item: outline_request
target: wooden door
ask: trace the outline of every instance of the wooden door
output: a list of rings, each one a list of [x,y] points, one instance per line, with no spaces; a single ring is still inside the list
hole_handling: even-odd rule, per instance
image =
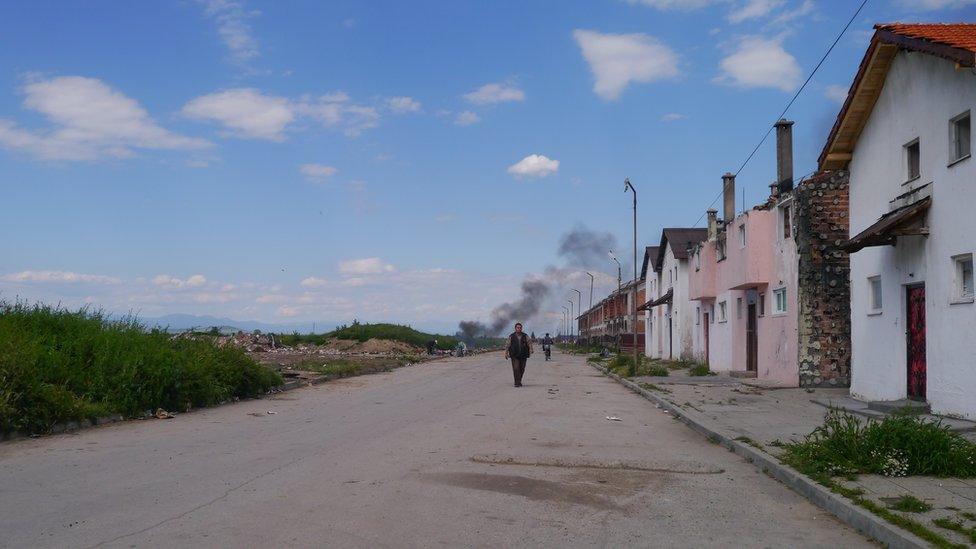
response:
[[[709,359],[709,313],[703,313],[703,331],[704,351],[705,363],[706,365],[710,364]]]
[[[922,400],[926,399],[926,328],[925,305],[925,285],[907,287],[907,394],[909,398]]]
[[[757,362],[758,347],[756,305],[755,303],[749,303],[747,311],[746,349],[747,353],[747,371],[758,371]]]

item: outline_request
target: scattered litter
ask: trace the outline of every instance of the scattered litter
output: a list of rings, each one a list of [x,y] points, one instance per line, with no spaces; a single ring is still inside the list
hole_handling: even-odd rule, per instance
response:
[[[267,414],[272,415],[274,415],[278,413],[277,411],[273,411],[269,410],[267,413]]]
[[[618,417],[614,416],[607,416],[606,419],[610,421],[622,421],[622,419]]]
[[[158,408],[153,416],[159,419],[167,419],[176,417],[176,413],[169,412],[161,408]]]

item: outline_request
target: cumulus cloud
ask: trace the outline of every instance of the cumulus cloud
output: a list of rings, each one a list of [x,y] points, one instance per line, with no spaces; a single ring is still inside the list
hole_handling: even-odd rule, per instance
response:
[[[29,153],[43,159],[58,160],[93,160],[106,157],[124,158],[134,156],[134,149],[179,150],[202,149],[212,145],[206,140],[183,136],[160,127],[137,102],[97,79],[78,76],[67,76],[29,82],[23,87],[24,99],[23,106],[44,116],[54,126],[43,130],[24,129],[11,120],[0,119],[0,146]]]
[[[199,0],[204,7],[205,14],[217,23],[217,32],[220,39],[229,52],[232,60],[239,64],[243,65],[260,55],[257,43],[252,34],[248,19],[256,16],[257,12],[246,10],[241,2],[230,0]]]
[[[481,119],[479,115],[471,111],[462,111],[457,114],[454,121],[455,124],[461,126],[468,126],[480,122]]]
[[[169,289],[196,288],[205,285],[208,280],[202,275],[198,274],[190,276],[186,279],[182,279],[165,274],[161,274],[152,278],[152,283],[157,286]]]
[[[312,288],[325,286],[329,283],[328,279],[320,277],[307,277],[300,282],[300,285],[304,287],[308,287]]]
[[[747,2],[729,13],[728,18],[729,22],[734,23],[740,23],[746,20],[760,18],[767,15],[784,4],[786,0],[748,0]]]
[[[354,137],[378,125],[381,115],[376,107],[354,104],[345,92],[334,92],[316,96],[304,95],[297,99],[264,94],[254,88],[236,88],[206,95],[193,99],[183,107],[183,114],[191,118],[218,123],[224,127],[226,135],[250,139],[285,140],[287,129],[303,118],[314,120],[323,126],[340,128],[345,134]]]
[[[46,270],[37,271],[31,270],[27,270],[16,273],[11,273],[6,275],[0,276],[0,280],[8,282],[33,283],[83,283],[112,285],[121,284],[122,280],[113,276],[78,273],[68,271]]]
[[[319,164],[309,163],[300,166],[300,172],[305,176],[307,180],[315,182],[323,182],[338,172],[338,170],[331,166]]]
[[[410,97],[404,96],[388,98],[386,102],[389,109],[395,113],[401,114],[419,112],[422,106],[421,103]]]
[[[775,88],[787,92],[796,88],[800,81],[801,71],[797,60],[782,47],[781,39],[766,39],[754,36],[749,36],[742,39],[735,51],[723,59],[720,64],[722,74],[716,78],[717,82],[748,88],[761,87]]]
[[[672,122],[688,118],[687,115],[682,114],[678,113],[669,113],[662,116],[661,119],[662,122]]]
[[[560,161],[551,159],[543,155],[533,154],[524,158],[515,164],[509,167],[507,171],[519,178],[543,178],[557,173]]]
[[[394,266],[377,257],[366,258],[347,260],[339,263],[339,271],[344,275],[354,276],[357,275],[366,275],[390,273],[396,270]]]
[[[646,83],[678,76],[677,55],[668,47],[656,39],[645,34],[602,34],[593,30],[574,30],[574,36],[589,66],[595,81],[593,90],[600,97],[607,100],[616,100],[626,87],[633,82]]]
[[[507,102],[517,102],[524,101],[525,95],[523,91],[516,86],[511,84],[491,83],[484,85],[477,89],[464,95],[464,99],[474,104],[481,105],[486,105]]]
[[[825,90],[825,94],[827,98],[839,104],[843,104],[846,100],[848,96],[849,88],[845,86],[837,85],[828,85]]]

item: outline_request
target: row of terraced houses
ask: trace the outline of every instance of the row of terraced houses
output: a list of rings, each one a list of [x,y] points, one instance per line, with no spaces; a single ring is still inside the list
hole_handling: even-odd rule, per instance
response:
[[[867,401],[926,400],[934,413],[976,419],[976,307],[974,303],[973,258],[976,247],[976,166],[971,159],[971,112],[976,106],[976,24],[889,24],[878,25],[821,153],[817,172],[798,181],[793,178],[792,121],[782,120],[776,124],[777,178],[764,202],[744,211],[736,210],[734,174],[722,176],[723,211],[707,210],[705,228],[664,228],[658,242],[646,247],[640,277],[579,316],[579,333],[585,341],[615,343],[626,349],[636,344],[649,358],[706,362],[714,372],[727,372],[774,386],[849,386],[853,397]],[[641,312],[636,330],[628,316],[634,299]]]

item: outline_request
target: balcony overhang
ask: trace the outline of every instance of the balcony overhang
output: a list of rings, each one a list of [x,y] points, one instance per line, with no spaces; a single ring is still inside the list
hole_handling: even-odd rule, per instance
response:
[[[841,248],[850,253],[854,253],[866,247],[890,245],[895,245],[898,237],[903,236],[927,236],[929,232],[928,228],[920,225],[924,216],[931,204],[931,195],[915,202],[884,214],[878,221],[843,244]]]
[[[664,295],[655,300],[646,303],[638,307],[638,311],[647,310],[660,305],[665,304],[671,304],[673,297],[673,288],[667,291]]]

